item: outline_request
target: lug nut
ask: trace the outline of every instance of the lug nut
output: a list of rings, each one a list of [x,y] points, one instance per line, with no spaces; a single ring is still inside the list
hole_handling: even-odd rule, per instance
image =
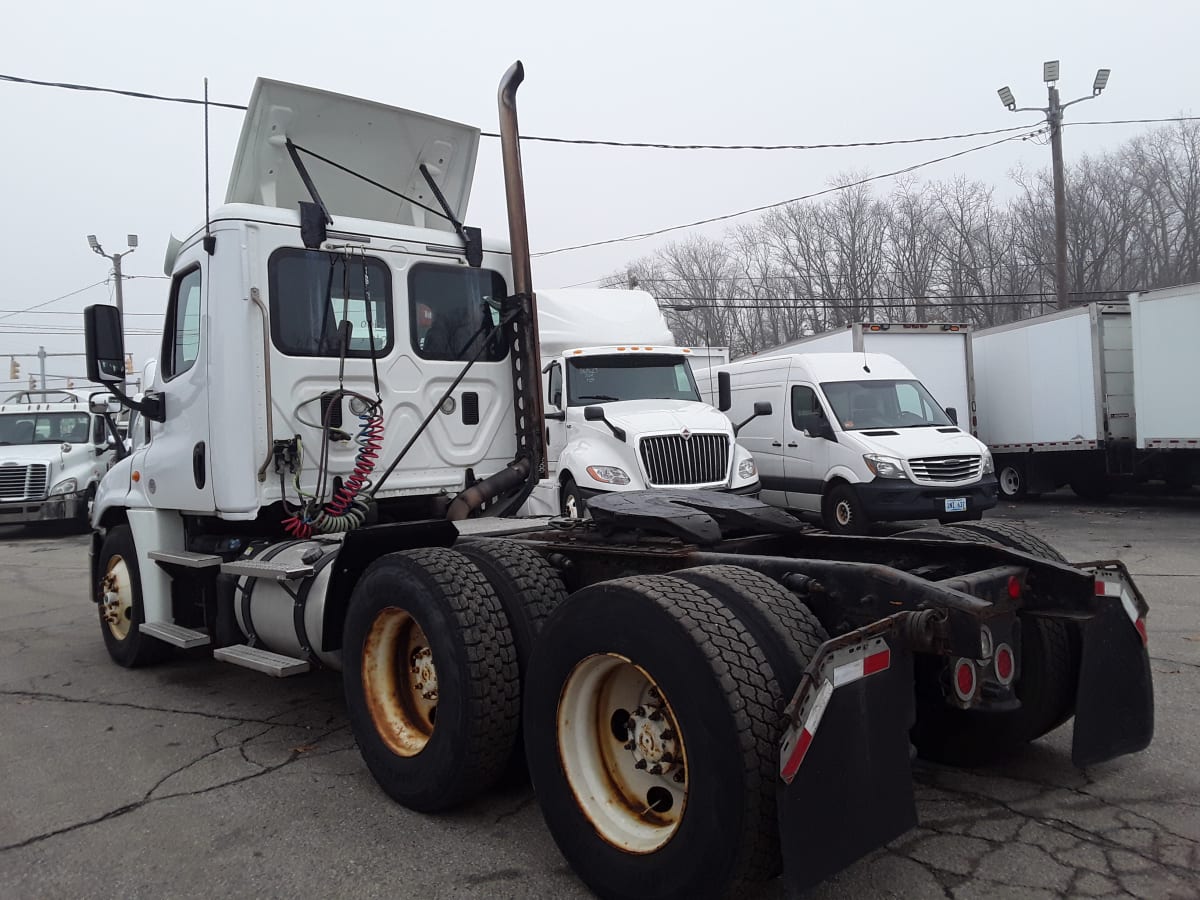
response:
[[[682,783],[685,779],[685,773],[683,769],[681,769],[676,771],[673,775],[673,780],[677,783]]]
[[[647,767],[647,763],[645,759],[638,759],[635,763],[635,768],[641,770],[645,770]]]
[[[659,699],[661,695],[657,687],[651,686],[648,692],[651,697],[655,699]]]
[[[636,744],[632,739],[624,744],[624,749],[632,751],[636,748]]]
[[[656,764],[649,768],[649,774],[656,775],[661,775],[663,772],[662,765]]]
[[[650,713],[649,718],[650,720],[655,722],[663,720],[663,714],[660,709],[656,709]]]
[[[644,706],[638,706],[634,711],[633,715],[636,717],[644,717],[646,714],[646,710]]]
[[[669,752],[665,752],[661,755],[661,759],[664,764],[672,764],[675,760],[673,754]]]
[[[661,736],[661,740],[666,741],[673,741],[675,738],[675,733],[669,728],[662,730]]]

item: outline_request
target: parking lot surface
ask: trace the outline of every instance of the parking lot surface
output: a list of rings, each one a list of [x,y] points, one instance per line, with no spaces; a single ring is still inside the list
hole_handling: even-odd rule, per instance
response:
[[[348,731],[337,674],[277,680],[195,655],[149,670],[120,670],[106,656],[94,607],[87,601],[87,537],[0,528],[0,565],[5,581],[0,618],[0,897],[538,897],[588,897],[555,848],[527,783],[506,786],[453,814],[429,816],[406,811],[386,798],[370,778]],[[1098,506],[1060,494],[995,510],[994,517],[1023,523],[1075,561],[1122,558],[1151,604],[1149,628],[1156,696],[1156,739],[1147,751],[1080,772],[1071,767],[1069,723],[1003,766],[970,772],[916,763],[919,827],[821,886],[813,897],[1200,897],[1200,496],[1123,496]]]

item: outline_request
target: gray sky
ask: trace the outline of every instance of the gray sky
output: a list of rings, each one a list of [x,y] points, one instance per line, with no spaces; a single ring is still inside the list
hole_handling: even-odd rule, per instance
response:
[[[1103,97],[1068,110],[1068,122],[1194,114],[1200,5],[1191,0],[1168,2],[950,2],[874,0],[821,4],[797,2],[537,2],[426,4],[364,1],[352,4],[211,0],[198,7],[147,0],[110,4],[50,1],[12,6],[0,38],[0,73],[197,98],[207,75],[212,100],[245,104],[258,75],[355,95],[497,130],[496,87],[508,64],[520,58],[528,76],[518,95],[522,130],[528,134],[673,143],[811,143],[894,139],[1005,127],[1038,118],[1004,111],[994,91],[1009,83],[1022,107],[1044,104],[1041,63],[1061,59],[1063,100],[1087,94],[1098,66],[1114,70]],[[0,119],[3,123],[0,242],[5,280],[0,296],[0,363],[10,353],[82,351],[81,308],[110,298],[105,284],[44,308],[65,315],[8,314],[104,279],[110,264],[89,251],[85,235],[96,232],[107,251],[124,250],[126,233],[138,233],[142,244],[125,263],[126,274],[160,276],[167,235],[190,233],[203,219],[203,125],[201,108],[0,82]],[[819,191],[840,173],[888,171],[986,142],[980,139],[873,149],[760,153],[659,151],[528,144],[523,149],[533,250],[544,250],[651,230]],[[599,278],[688,231],[657,238],[535,259],[535,287],[560,286]],[[994,184],[1005,197],[1013,167],[1046,167],[1050,150],[1037,142],[1012,142],[921,170],[924,180],[964,175]],[[498,141],[484,138],[467,220],[494,235],[506,234]],[[213,109],[210,129],[213,206],[222,202],[242,113]],[[167,281],[141,277],[126,283],[127,323],[131,331],[160,330]],[[1096,126],[1065,131],[1066,161],[1113,147],[1149,126]],[[128,342],[139,368],[156,351],[157,339],[134,335]],[[81,374],[79,360],[48,360],[48,373]],[[716,237],[745,218],[698,231]],[[22,374],[37,370],[37,360],[23,359]]]

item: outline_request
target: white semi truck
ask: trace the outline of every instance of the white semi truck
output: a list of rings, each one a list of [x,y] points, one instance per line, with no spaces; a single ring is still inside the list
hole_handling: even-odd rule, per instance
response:
[[[698,488],[755,496],[760,482],[750,453],[737,443],[733,427],[725,415],[703,401],[693,370],[693,349],[676,347],[656,300],[643,290],[565,289],[539,291],[538,314],[546,421],[547,474],[533,490],[523,510],[528,513],[582,517],[589,500],[604,493],[640,490],[653,487]]]
[[[503,78],[499,99],[510,242],[487,240],[463,224],[478,130],[372,102],[262,80],[254,88],[225,205],[173,252],[163,355],[138,400],[123,395],[124,349],[117,309],[94,305],[84,314],[89,374],[150,423],[103,480],[94,505],[90,593],[109,655],[122,666],[149,665],[182,650],[284,677],[319,667],[341,670],[350,725],[366,766],[387,795],[419,811],[446,809],[488,788],[511,764],[521,723],[524,755],[548,828],[574,870],[599,896],[648,899],[740,895],[782,870],[790,889],[812,886],[917,823],[909,751],[962,764],[1009,754],[1075,715],[1073,760],[1086,766],[1146,747],[1154,731],[1144,600],[1119,562],[1069,566],[1048,546],[1013,527],[976,522],[873,540],[813,534],[788,514],[751,499],[702,490],[617,492],[592,500],[590,521],[510,518],[546,474],[541,373],[516,116],[519,62]]]
[[[104,414],[91,409],[87,399],[72,391],[31,389],[12,393],[0,405],[0,524],[77,523],[86,529],[89,520],[90,504],[103,475],[118,456],[118,435],[109,429]]]

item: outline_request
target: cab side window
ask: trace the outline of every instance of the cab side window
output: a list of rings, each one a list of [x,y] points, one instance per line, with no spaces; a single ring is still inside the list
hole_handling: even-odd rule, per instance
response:
[[[200,342],[201,294],[201,271],[198,266],[178,276],[174,282],[167,314],[167,330],[164,335],[162,368],[164,380],[169,380],[189,370],[195,363],[199,355]]]
[[[825,418],[819,401],[814,390],[808,386],[796,385],[791,388],[791,408],[792,422],[795,428],[800,431],[810,430],[814,433]]]
[[[551,367],[549,377],[548,394],[550,405],[558,408],[562,408],[563,383],[561,367],[558,363],[554,363]]]

